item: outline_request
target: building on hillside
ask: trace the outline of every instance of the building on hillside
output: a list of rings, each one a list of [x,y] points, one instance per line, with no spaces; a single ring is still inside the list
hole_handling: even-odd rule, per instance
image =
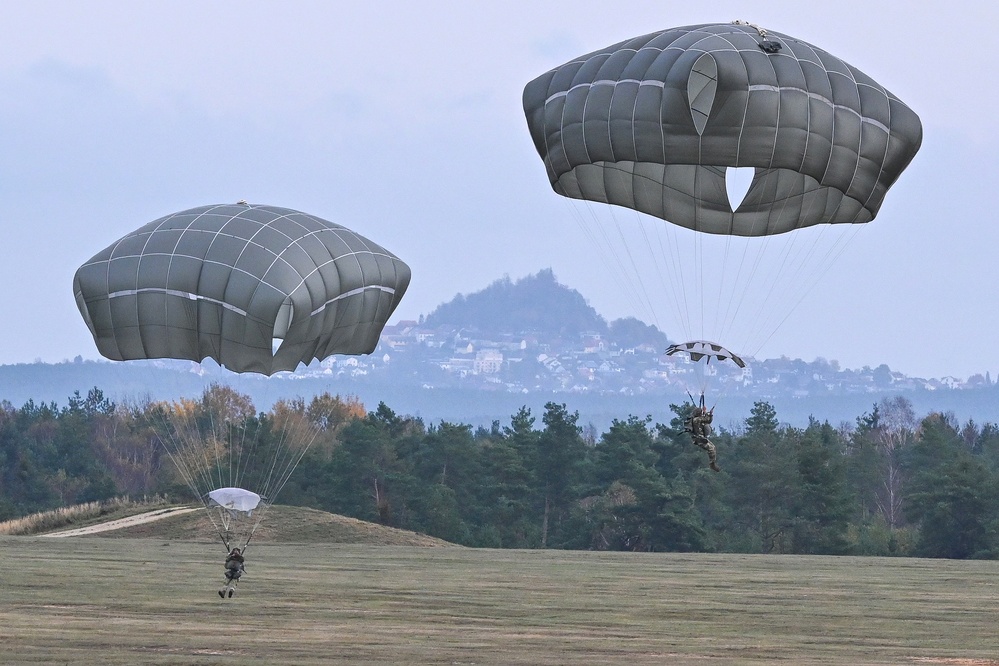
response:
[[[503,355],[500,351],[493,349],[486,349],[477,352],[473,364],[473,372],[480,374],[493,374],[498,373],[502,370],[503,364]]]

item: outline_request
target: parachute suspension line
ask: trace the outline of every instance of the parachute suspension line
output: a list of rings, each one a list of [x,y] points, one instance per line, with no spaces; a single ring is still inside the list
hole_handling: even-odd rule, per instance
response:
[[[821,259],[820,264],[816,271],[806,283],[803,291],[791,304],[787,311],[772,328],[771,332],[757,344],[757,351],[765,345],[821,281],[824,276],[828,273],[861,232],[860,225],[850,225],[851,229],[835,241],[835,245],[826,251],[825,256]]]
[[[738,320],[738,315],[746,298],[746,295],[751,289],[764,252],[758,248],[754,256],[750,251],[754,244],[761,244],[766,245],[767,240],[759,240],[755,238],[741,238],[742,250],[738,257],[738,264],[732,277],[723,265],[723,276],[732,283],[732,287],[727,290],[728,299],[719,298],[725,301],[724,313],[718,321],[719,338],[727,340],[733,323]],[[726,237],[726,261],[729,249],[736,241],[731,237]],[[723,284],[722,292],[726,291]]]
[[[743,308],[748,305],[754,312],[753,319],[747,323],[747,327],[741,335],[740,346],[744,348],[756,327],[751,321],[759,321],[764,310],[764,303],[749,304],[749,295],[758,289],[764,289],[768,291],[772,288],[772,280],[768,280],[765,275],[759,277],[767,264],[766,259],[773,241],[771,236],[747,238],[743,239],[744,247],[743,261],[740,265],[740,274],[737,283],[740,287],[732,289],[731,296],[731,302],[733,306],[722,327],[726,338],[729,334],[729,328],[737,321]],[[746,276],[742,275],[743,268],[747,271]],[[755,248],[755,252],[751,252],[751,248]],[[746,352],[746,348],[740,351]]]
[[[823,224],[799,229],[779,237],[783,242],[782,247],[775,236],[772,243],[778,246],[779,260],[766,262],[772,271],[766,283],[766,297],[764,302],[756,311],[756,321],[753,328],[753,335],[747,339],[746,354],[755,355],[768,342],[833,265],[859,231],[859,225]],[[810,211],[805,210],[800,214],[806,217]]]
[[[229,541],[227,540],[222,532],[216,528],[218,534],[226,550],[229,551],[231,550]],[[213,523],[214,525],[214,520]]]
[[[230,549],[231,540],[230,538],[230,522],[226,520],[222,513],[223,509],[218,512],[213,511],[207,499],[205,505],[206,511],[213,526],[227,550]]]
[[[151,413],[150,423],[177,471],[179,477],[203,506],[215,531],[228,550],[237,545],[245,547],[253,537],[277,496],[319,436],[321,423],[328,421],[329,414],[311,419],[303,404],[275,408],[268,415],[231,414],[225,419],[226,407],[209,401],[192,404],[178,402]],[[229,503],[211,491],[231,487],[259,497],[256,501],[245,505]]]
[[[264,477],[259,480],[259,486],[269,506],[273,504],[276,497],[286,484],[318,437],[320,431],[318,427],[311,423],[305,413],[299,414],[290,412],[285,414],[277,413],[268,421],[272,439],[277,435],[277,440],[273,445],[274,451]]]
[[[233,485],[237,487],[243,487],[252,461],[257,456],[258,448],[261,444],[261,424],[258,416],[244,417],[240,432],[241,436],[239,448],[239,453],[236,466],[236,473],[233,479]],[[247,444],[247,431],[251,425],[255,429]]]
[[[280,490],[275,481],[276,475],[276,471],[280,465],[287,464],[283,459],[288,453],[288,428],[279,429],[280,438],[275,446],[275,454],[270,459],[270,464],[267,470],[266,477],[261,479],[260,486],[263,492],[271,502],[272,500]],[[274,429],[277,425],[276,420],[277,414],[270,424],[272,438],[275,434]],[[279,485],[283,488],[283,482]]]
[[[292,428],[286,428],[284,440],[289,438],[304,439],[300,449],[296,450],[294,446],[282,444],[282,450],[287,451],[288,463],[282,463],[283,469],[277,479],[277,484],[272,491],[275,496],[282,489],[301,462],[318,437],[320,431],[319,427],[309,421],[307,413],[303,412],[300,423],[305,432],[297,432]],[[328,420],[329,413],[325,416]]]
[[[718,323],[719,337],[725,340],[730,334],[730,329],[734,322],[738,320],[738,313],[754,281],[753,277],[756,273],[765,250],[758,249],[754,257],[750,258],[750,251],[753,246],[761,244],[755,242],[757,238],[755,234],[763,230],[755,228],[755,222],[750,231],[754,236],[748,237],[738,237],[743,249],[734,276],[730,277],[727,258],[729,249],[736,241],[736,236],[726,235],[726,261],[722,264],[723,279],[731,279],[732,288],[726,289],[724,282],[720,286],[720,296],[727,291],[728,297],[725,307],[724,314]],[[760,189],[765,190],[771,173],[767,172]],[[770,236],[765,236],[761,243],[765,247]],[[744,278],[745,271],[750,272]]]
[[[724,299],[723,295],[725,291],[724,287],[728,278],[728,271],[727,269],[730,264],[729,258],[733,251],[731,236],[725,236],[724,243],[724,248],[722,260],[722,269],[720,282],[718,288],[718,298],[714,300],[715,305],[714,309],[713,322],[723,322],[727,321],[727,314],[731,306],[731,291],[728,299]],[[724,334],[720,333],[718,342],[724,341]],[[725,302],[725,316],[722,315],[723,299]],[[736,277],[741,269],[741,264],[736,270]]]
[[[164,409],[160,428],[154,424],[154,429],[160,437],[164,449],[178,471],[182,479],[194,495],[205,508],[211,522],[219,537],[228,549],[228,541],[225,535],[227,531],[210,509],[209,502],[201,491],[191,466],[194,460],[189,461],[184,458],[183,452],[188,451],[195,452],[201,449],[204,454],[203,447],[193,445],[197,443],[189,439],[190,433],[186,433],[185,424],[181,423],[177,417],[172,424],[168,412]],[[212,480],[203,474],[198,475],[203,482]],[[170,441],[170,445],[163,441],[164,436]],[[176,416],[176,407],[170,407],[175,411],[171,412]],[[203,471],[206,466],[199,466]],[[205,463],[209,462],[206,455]],[[184,446],[188,444],[193,446]]]
[[[233,487],[244,487],[245,483],[245,475],[250,461],[255,453],[259,438],[259,425],[253,422],[253,417],[240,416],[241,420],[238,426],[233,424],[227,419],[225,423],[228,443],[228,455],[229,475],[228,482],[223,485]],[[248,430],[254,426],[254,431],[248,442]]]
[[[770,273],[762,278],[765,295],[762,303],[755,309],[753,326],[748,333],[746,341],[747,351],[754,355],[759,352],[760,346],[752,347],[759,338],[769,339],[776,332],[776,328],[767,331],[773,318],[770,301],[784,304],[779,296],[774,300],[774,293],[789,293],[799,288],[799,280],[802,264],[798,264],[797,270],[791,268],[785,276],[785,267],[789,265],[789,258],[799,252],[795,249],[805,243],[808,236],[813,235],[811,230],[799,229],[793,232],[782,234],[780,242],[768,234],[763,245],[764,250],[758,258],[761,266],[769,266]],[[775,250],[780,260],[763,262],[764,253],[768,252],[771,245],[777,246]],[[787,210],[788,201],[784,200],[777,214],[778,219],[782,218]],[[806,218],[811,211],[814,199],[809,202],[809,208],[798,213],[799,219]],[[816,246],[818,239],[813,239],[811,248]],[[772,171],[767,177],[773,175]]]
[[[604,274],[609,275],[620,293],[633,305],[640,305],[634,287],[634,282],[630,280],[623,261],[619,255],[619,249],[607,234],[606,225],[601,223],[589,202],[584,200],[574,200],[564,199],[578,230],[586,237],[589,243],[594,250],[598,260],[603,266]],[[583,208],[588,213],[589,217],[582,215]]]
[[[765,259],[772,237],[764,233],[766,229],[757,228],[755,223],[750,229],[750,236],[726,236],[726,248],[738,242],[743,248],[733,277],[728,269],[728,261],[724,262],[722,266],[723,280],[732,282],[729,288],[724,282],[720,285],[719,300],[722,300],[722,294],[729,293],[723,316],[718,322],[719,337],[727,340],[731,334],[730,329],[739,319],[739,312],[747,301],[747,295],[753,292],[756,282],[756,276]],[[758,191],[766,191],[769,179],[774,176],[773,172],[767,171]],[[744,331],[737,343],[738,347],[744,347],[746,335]]]
[[[263,520],[271,505],[269,504],[261,504],[259,508],[256,521],[254,523],[242,545],[241,552],[245,555],[247,549],[257,529]]]
[[[163,428],[158,428],[154,427],[160,437],[163,447],[175,466],[183,481],[191,490],[193,495],[200,498],[200,494],[191,469],[185,460],[181,457],[179,452],[184,450],[176,445],[176,438],[181,436],[175,434],[169,423],[166,414],[163,417]],[[162,440],[164,435],[171,440],[173,446],[169,446]],[[177,450],[178,454],[175,456],[173,450]]]
[[[693,244],[700,234],[652,216],[632,211],[633,221],[630,226],[635,226],[641,233],[642,242],[636,245],[647,253],[645,260],[652,264],[656,270],[650,272],[635,270],[635,280],[644,284],[644,291],[648,296],[648,281],[655,281],[652,285],[658,298],[647,296],[649,317],[661,331],[676,336],[676,331],[666,331],[663,326],[664,321],[680,329],[684,340],[694,337],[693,331],[701,296],[697,287],[696,271],[697,259]],[[681,243],[684,233],[690,239],[689,243]]]
[[[680,241],[678,229],[673,229],[668,223],[657,227],[659,232],[661,255],[666,261],[666,266],[670,274],[668,278],[673,299],[677,321],[685,338],[690,339],[691,335],[690,311],[691,307],[687,282],[689,277],[683,267],[683,257],[679,245]],[[667,242],[665,247],[661,241],[664,235]]]
[[[799,231],[787,237],[785,246],[779,249],[780,255],[777,260],[771,264],[772,270],[767,283],[764,300],[757,312],[755,319],[757,323],[752,332],[754,336],[747,340],[747,345],[755,345],[758,338],[772,336],[777,330],[769,331],[774,312],[779,308],[784,311],[788,293],[801,288],[801,273],[808,264],[797,259],[803,253],[807,257],[818,243],[818,239],[813,239],[811,244],[805,243],[805,235],[812,235],[807,232],[803,234]],[[819,237],[823,230],[819,230]]]
[[[697,213],[695,208],[695,233],[693,237],[694,245],[693,259],[694,263],[695,284],[699,286],[698,293],[695,294],[696,302],[696,314],[699,320],[697,337],[704,339],[705,335],[704,305],[706,296],[705,292],[703,247],[704,243],[704,234],[700,231],[697,219]],[[694,188],[697,192],[697,182],[702,169],[694,169]]]
[[[675,314],[673,320],[678,320],[686,338],[690,337],[689,301],[687,295],[684,271],[682,266],[680,252],[672,253],[673,248],[678,249],[678,237],[671,234],[672,226],[668,221],[664,224],[656,222],[660,248],[662,248],[661,235],[664,230],[671,250],[668,254],[664,252],[657,256],[656,265],[659,257],[667,258],[666,266],[668,270],[669,289],[673,295],[674,310]],[[660,123],[660,136],[663,149],[662,158],[662,170],[661,183],[668,182],[667,173],[669,166],[666,157],[666,147],[668,143],[665,129]],[[663,209],[665,212],[668,193],[665,187],[661,189],[660,194]],[[633,114],[637,114],[638,97],[636,96]],[[651,254],[656,254],[648,244]],[[676,297],[679,289],[680,298]]]
[[[207,458],[207,451],[205,452],[206,460],[209,464],[205,466],[205,473],[209,475],[211,468],[211,464],[214,460],[214,466],[220,483],[224,476],[222,466],[222,443],[219,431],[215,421],[215,416],[212,410],[206,410],[210,429],[209,437],[211,438],[210,444],[214,449],[215,455],[211,458]],[[215,477],[209,477],[209,482],[207,485],[210,489],[214,484],[212,480]],[[193,424],[193,428],[197,434],[198,427],[196,421]],[[231,451],[227,453],[227,462]],[[221,487],[221,483],[214,487]],[[190,436],[194,437],[195,433]]]
[[[809,265],[807,258],[818,246],[826,230],[824,224],[822,229],[799,229],[787,235],[780,260],[769,264],[772,268],[771,279],[767,286],[766,297],[757,314],[757,321],[766,323],[756,325],[753,338],[746,343],[756,346],[752,353],[757,353],[762,346],[763,342],[756,342],[761,338],[767,341],[775,334],[781,323],[787,319],[788,313],[774,326],[772,321],[777,307],[784,311],[792,293],[796,290],[801,290],[801,279],[803,270]],[[810,199],[808,209],[798,213],[800,219],[809,217],[815,199]],[[783,217],[788,203],[785,199],[778,214]],[[794,262],[791,257],[800,257],[803,253],[806,259]],[[778,303],[772,310],[768,305],[771,301]],[[787,277],[782,281],[787,266],[792,267],[787,270]],[[812,236],[811,245],[806,241]],[[797,249],[803,245],[806,249]]]
[[[214,448],[217,452],[218,442],[215,440],[204,442],[198,431],[196,414],[192,413],[190,404],[175,403],[173,410],[171,414],[173,418],[172,431],[178,433],[179,439],[176,443],[178,455],[198,473],[198,479],[202,484],[203,488],[211,483],[212,461],[217,458],[210,455]],[[203,493],[197,486],[194,490],[195,496],[202,500]]]
[[[635,293],[636,302],[651,316],[652,321],[658,328],[659,326],[652,300],[648,291],[646,281],[640,278],[643,272],[636,263],[634,254],[632,250],[632,244],[628,242],[624,232],[624,226],[612,207],[609,212],[614,223],[614,227],[617,233],[617,238],[623,248],[628,262],[625,268],[627,274],[635,277],[634,281],[636,286]],[[640,224],[638,228],[644,232],[644,227]]]
[[[573,216],[580,230],[594,249],[605,271],[610,277],[634,314],[660,327],[655,309],[644,280],[631,251],[631,244],[625,240],[625,231],[630,228],[617,217],[613,206],[602,205],[599,214],[591,201],[582,200],[581,203],[588,215],[582,215],[579,203],[573,202],[567,204],[572,208]],[[638,216],[637,212],[629,213]]]
[[[649,242],[650,253],[653,257],[663,289],[671,294],[675,319],[686,339],[691,339],[690,314],[687,283],[688,277],[683,269],[682,255],[679,246],[679,229],[669,223],[650,218],[656,233],[658,253],[653,245]],[[667,275],[663,277],[663,268],[666,268]],[[665,236],[666,243],[662,242]]]
[[[724,249],[719,275],[717,296],[711,299],[715,304],[715,314],[711,328],[717,332],[718,343],[733,344],[729,339],[731,324],[735,321],[745,293],[750,288],[755,265],[749,259],[749,251],[752,240],[745,238],[738,238],[728,235],[723,237]],[[747,269],[750,273],[748,277],[744,277]],[[741,244],[741,253],[738,249],[737,243]]]
[[[704,276],[704,252],[705,234],[701,233],[700,226],[697,221],[697,208],[695,205],[694,218],[694,267],[694,273],[697,277],[695,284],[700,286],[696,295],[697,301],[696,313],[699,318],[697,338],[705,339],[704,306],[706,299]],[[701,169],[694,169],[694,191],[698,190],[697,182],[700,178]],[[707,383],[707,379],[702,377],[702,392]]]
[[[658,279],[654,286],[656,299],[649,299],[649,308],[652,322],[658,330],[663,331],[663,326],[659,316],[659,309],[657,305],[664,297],[667,292],[670,294],[675,308],[679,305],[675,285],[663,275],[663,267],[660,255],[653,250],[654,246],[653,240],[650,236],[648,227],[640,217],[637,221],[644,243],[642,247],[649,249],[649,254],[655,269],[655,273]],[[656,238],[661,248],[661,235],[657,233]],[[660,225],[653,223],[654,228],[657,232]]]

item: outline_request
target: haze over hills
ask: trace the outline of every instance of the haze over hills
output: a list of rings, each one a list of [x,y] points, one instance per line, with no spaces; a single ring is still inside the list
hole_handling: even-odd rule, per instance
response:
[[[116,401],[158,400],[197,395],[212,381],[223,381],[250,395],[260,409],[283,397],[306,396],[325,391],[358,397],[370,410],[383,401],[396,412],[415,415],[431,422],[442,420],[487,426],[497,420],[504,424],[523,405],[540,414],[545,403],[554,400],[580,412],[580,421],[604,429],[613,419],[648,415],[663,423],[673,417],[668,405],[685,401],[692,386],[686,361],[663,355],[668,335],[634,318],[605,321],[575,289],[559,283],[551,269],[518,280],[500,279],[479,292],[454,297],[417,321],[400,321],[384,329],[378,349],[369,356],[339,356],[269,378],[258,375],[236,375],[208,362],[200,364],[171,360],[119,363],[77,360],[54,364],[38,363],[0,366],[0,398],[17,407],[29,400],[64,404],[74,391],[84,394],[95,385]],[[712,365],[709,388],[719,404],[719,426],[738,427],[756,401],[765,400],[776,407],[780,420],[799,426],[811,416],[834,423],[853,422],[882,398],[903,394],[918,412],[949,411],[962,421],[999,422],[999,389],[987,373],[964,380],[911,378],[887,368],[842,369],[835,361],[784,359],[752,360],[745,371],[725,363]]]

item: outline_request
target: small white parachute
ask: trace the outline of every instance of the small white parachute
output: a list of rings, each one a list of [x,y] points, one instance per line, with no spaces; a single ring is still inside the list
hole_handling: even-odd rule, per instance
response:
[[[256,493],[237,487],[222,487],[209,492],[204,499],[205,507],[227,549],[236,544],[244,550],[270,505],[267,499]],[[256,517],[253,512],[258,509]]]
[[[697,362],[705,358],[707,363],[713,358],[723,361],[730,360],[741,368],[745,368],[746,364],[742,358],[716,343],[702,340],[671,344],[664,353],[669,356],[679,353],[686,353],[692,362]]]
[[[208,493],[210,499],[209,506],[217,506],[232,511],[244,513],[248,515],[252,515],[252,511],[258,506],[262,499],[260,495],[251,491],[235,487],[226,487],[214,490]]]

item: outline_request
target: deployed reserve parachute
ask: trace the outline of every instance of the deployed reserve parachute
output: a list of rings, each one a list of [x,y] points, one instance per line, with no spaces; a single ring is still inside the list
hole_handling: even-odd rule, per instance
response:
[[[119,239],[80,267],[74,278],[74,294],[80,311],[102,355],[113,360],[169,358],[199,361],[210,357],[231,371],[271,374],[335,354],[368,354],[376,347],[381,330],[405,293],[411,276],[409,267],[386,249],[342,226],[290,208],[242,203],[197,207],[160,218]]]
[[[680,353],[685,353],[691,361],[698,362],[703,359],[706,363],[713,359],[721,361],[730,360],[741,369],[746,367],[745,361],[735,354],[718,344],[706,341],[689,341],[689,342],[673,344],[666,349],[665,354],[669,356]]]
[[[915,155],[923,138],[920,120],[908,106],[860,70],[805,41],[740,22],[679,27],[631,39],[571,60],[528,83],[522,98],[530,132],[554,190],[563,196],[625,206],[697,231],[738,236],[767,236],[822,223],[863,223],[875,218],[887,191]],[[727,195],[726,169],[738,167],[755,168],[750,189],[734,211]]]

